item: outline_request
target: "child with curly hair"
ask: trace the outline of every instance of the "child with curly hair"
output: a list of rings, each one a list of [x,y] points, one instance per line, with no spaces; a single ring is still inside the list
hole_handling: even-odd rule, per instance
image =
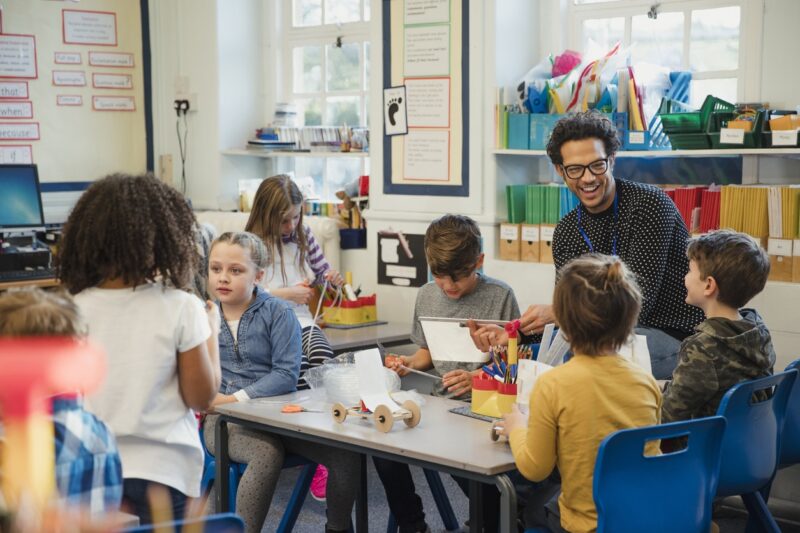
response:
[[[209,409],[221,383],[218,349],[219,312],[209,301],[204,309],[202,301],[188,292],[198,258],[194,235],[196,220],[183,195],[149,175],[136,176],[116,174],[97,181],[81,196],[65,225],[58,260],[59,278],[73,296],[86,322],[90,339],[104,348],[109,360],[107,379],[98,392],[87,397],[86,407],[102,419],[115,433],[123,463],[123,508],[139,516],[142,523],[152,522],[146,495],[150,486],[163,485],[170,494],[174,516],[182,518],[188,497],[199,497],[204,456],[193,411]]]

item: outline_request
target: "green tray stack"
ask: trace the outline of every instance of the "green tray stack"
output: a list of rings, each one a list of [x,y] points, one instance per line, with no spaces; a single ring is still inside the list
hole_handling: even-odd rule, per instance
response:
[[[686,111],[686,104],[668,99],[662,99],[658,115],[662,121],[663,130],[668,136],[673,149],[707,149],[711,147],[711,141],[708,134],[710,119],[713,113],[722,112],[731,112],[735,111],[735,105],[715,97],[708,95],[704,101],[699,111]]]

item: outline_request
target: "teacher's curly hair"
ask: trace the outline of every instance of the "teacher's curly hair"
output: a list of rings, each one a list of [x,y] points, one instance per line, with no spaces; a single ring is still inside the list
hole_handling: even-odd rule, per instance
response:
[[[166,282],[177,288],[187,288],[192,280],[198,259],[194,236],[196,222],[193,212],[184,196],[150,174],[140,175],[113,174],[95,182],[83,193],[65,224],[57,258],[58,276],[70,293],[74,294],[110,279],[121,279],[126,285],[135,286],[159,280]]]
[[[563,161],[561,147],[567,142],[588,139],[598,139],[602,141],[605,147],[606,157],[612,158],[620,147],[620,142],[615,125],[604,115],[593,110],[568,115],[557,122],[546,147],[547,154],[554,165],[561,165]]]

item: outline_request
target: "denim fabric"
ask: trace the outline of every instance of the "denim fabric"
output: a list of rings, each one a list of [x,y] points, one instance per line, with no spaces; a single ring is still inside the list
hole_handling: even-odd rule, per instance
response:
[[[183,520],[185,516],[187,496],[176,489],[159,483],[142,479],[130,478],[124,480],[123,488],[122,510],[140,517],[140,525],[152,524],[153,520],[148,493],[151,487],[158,487],[165,491],[169,494],[171,510],[172,515],[171,519],[178,520]]]
[[[219,338],[220,358],[222,374],[221,394],[232,394],[243,389],[250,398],[280,395],[295,391],[299,375],[302,354],[300,325],[295,315],[284,302],[258,287],[255,299],[240,318],[236,342],[226,322],[222,321]]]
[[[657,380],[670,380],[675,369],[678,361],[678,354],[681,345],[680,341],[662,330],[650,327],[640,326],[635,328],[635,333],[646,337],[651,360],[652,374]]]

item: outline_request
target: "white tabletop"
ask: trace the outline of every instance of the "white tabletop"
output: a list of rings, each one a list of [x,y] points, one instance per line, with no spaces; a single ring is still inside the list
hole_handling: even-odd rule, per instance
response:
[[[342,329],[324,328],[323,331],[330,342],[334,352],[338,353],[375,347],[376,343],[380,342],[386,345],[393,345],[410,342],[410,336],[412,328],[411,324],[395,323],[384,324],[350,329]]]
[[[421,421],[415,428],[409,428],[401,420],[396,420],[390,433],[382,433],[375,426],[371,418],[366,420],[350,415],[342,424],[336,422],[332,416],[330,404],[308,400],[299,402],[308,408],[320,408],[323,412],[308,412],[288,414],[281,413],[282,401],[289,402],[309,397],[308,390],[282,396],[222,405],[215,409],[221,414],[264,425],[267,432],[270,427],[305,434],[325,440],[333,440],[373,450],[476,474],[492,476],[513,470],[515,466],[512,454],[506,441],[493,442],[490,437],[491,423],[448,412],[450,408],[464,405],[463,402],[428,396],[424,397],[425,404],[421,406]]]

